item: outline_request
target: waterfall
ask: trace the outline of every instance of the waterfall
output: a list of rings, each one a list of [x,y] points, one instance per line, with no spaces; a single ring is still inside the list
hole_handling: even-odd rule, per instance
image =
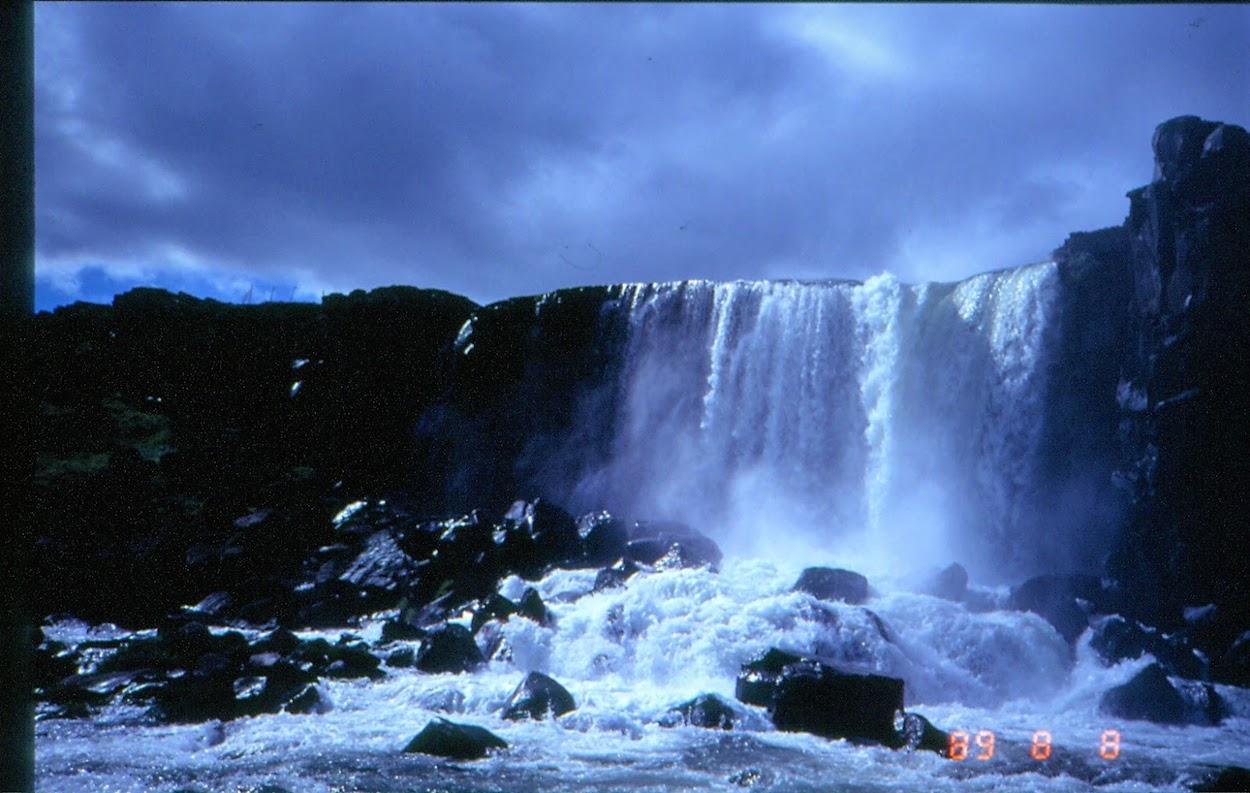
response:
[[[595,476],[600,501],[628,514],[662,515],[685,520],[748,552],[809,550],[883,572],[955,560],[977,567],[1025,567],[1037,537],[1031,509],[1039,496],[1039,452],[1043,440],[1048,365],[1055,349],[1059,283],[1056,265],[1049,263],[977,276],[956,284],[907,285],[886,274],[859,283],[840,281],[684,282],[623,287],[618,307],[627,330],[611,461]]]

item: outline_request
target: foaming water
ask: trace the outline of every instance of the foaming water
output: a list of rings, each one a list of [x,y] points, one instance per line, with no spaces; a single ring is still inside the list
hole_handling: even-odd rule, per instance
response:
[[[994,611],[974,615],[961,605],[907,592],[877,595],[861,607],[820,601],[788,590],[795,571],[765,561],[729,559],[720,574],[704,569],[640,574],[618,589],[591,594],[592,571],[557,572],[536,583],[556,620],[549,628],[515,616],[502,627],[512,656],[471,675],[431,675],[395,668],[381,681],[323,681],[320,685],[334,709],[317,716],[269,715],[210,725],[154,726],[144,722],[138,710],[115,707],[93,721],[42,721],[38,726],[40,790],[171,790],[195,782],[210,790],[236,790],[273,783],[293,791],[522,790],[732,790],[743,772],[757,775],[757,790],[825,790],[833,780],[846,790],[1012,790],[1174,789],[1178,780],[1200,763],[1250,763],[1250,722],[1243,702],[1221,728],[1161,727],[1144,723],[1108,723],[1094,705],[1102,691],[1127,679],[1144,661],[1104,669],[1081,645],[1075,657],[1052,628],[1035,615]],[[741,662],[770,646],[830,656],[844,667],[903,677],[909,706],[947,729],[994,731],[999,749],[991,761],[954,762],[929,753],[912,754],[774,731],[763,710],[733,702],[733,683]],[[451,764],[399,751],[431,719],[439,715],[489,728],[511,744],[504,755],[476,763]],[[510,723],[499,716],[507,697],[526,671],[549,673],[569,689],[579,707],[555,721]],[[701,693],[719,693],[735,704],[741,720],[732,733],[657,725],[669,707]],[[1041,728],[1053,734],[1055,761],[1042,764],[1029,759],[1029,741]],[[1122,756],[1112,764],[1097,755],[1099,737],[1109,727],[1123,734]],[[527,583],[509,578],[501,589],[513,595]],[[1231,700],[1245,693],[1222,688]]]
[[[629,336],[612,460],[581,491],[587,502],[631,513],[687,519],[733,550],[777,559],[823,549],[867,572],[884,574],[937,561],[963,561],[984,579],[1020,573],[1037,555],[1038,458],[1043,436],[1048,369],[1056,342],[1059,284],[1056,264],[1048,263],[975,277],[956,284],[907,285],[886,274],[863,282],[690,282],[625,286],[621,301]]]

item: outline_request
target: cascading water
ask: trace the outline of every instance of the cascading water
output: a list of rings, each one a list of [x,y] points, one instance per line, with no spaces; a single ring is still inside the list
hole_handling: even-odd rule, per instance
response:
[[[1218,763],[1250,765],[1250,701],[1242,688],[1217,687],[1229,713],[1219,726],[1166,726],[1106,717],[1099,698],[1150,663],[1150,656],[1109,665],[1096,658],[1088,633],[1073,647],[1040,615],[1004,608],[1003,590],[979,586],[1044,568],[1081,520],[1050,521],[1065,506],[1050,458],[1066,436],[1055,430],[1053,373],[1072,353],[1064,344],[1063,285],[1058,266],[1046,263],[949,284],[907,285],[886,274],[863,282],[691,282],[621,287],[605,313],[604,338],[620,344],[620,368],[607,393],[592,393],[571,438],[541,438],[542,473],[574,480],[545,483],[573,496],[568,506],[684,521],[715,538],[727,552],[720,567],[639,572],[617,588],[597,589],[598,570],[553,570],[539,580],[503,579],[498,593],[515,600],[534,585],[553,619],[545,625],[515,614],[498,625],[506,649],[472,674],[426,674],[392,660],[421,646],[417,640],[383,641],[382,613],[351,629],[387,660],[381,680],[320,679],[323,711],[314,716],[281,713],[196,725],[151,724],[138,704],[111,704],[90,719],[50,719],[39,724],[41,790],[249,790],[272,784],[289,791],[532,790],[700,790],[856,791],[907,790],[1172,790]],[[766,710],[734,701],[734,680],[743,662],[772,647],[818,655],[850,671],[890,675],[904,680],[906,705],[945,729],[997,736],[998,755],[965,762],[775,730]],[[432,718],[486,727],[510,743],[505,753],[468,764],[399,751]],[[500,715],[517,681],[532,670],[551,675],[569,689],[577,708],[557,719],[511,722]],[[823,600],[791,589],[800,568],[829,561],[867,573],[874,589],[864,606]],[[704,692],[721,695],[736,714],[734,731],[661,726],[672,706]],[[909,590],[909,573],[952,560],[965,562],[977,587],[960,603]],[[110,628],[63,622],[45,626],[48,637],[74,643],[112,639]],[[606,455],[585,471],[579,455],[561,453],[602,428],[612,431]],[[1098,753],[1109,727],[1124,737],[1122,758],[1110,762]],[[1053,737],[1053,762],[1042,763],[1028,751],[1040,730]]]
[[[626,287],[621,301],[629,332],[613,460],[594,479],[607,491],[593,496],[625,513],[669,515],[698,525],[732,546],[755,554],[803,543],[876,573],[901,572],[922,562],[958,559],[986,573],[1011,574],[1028,568],[1032,542],[1029,510],[1038,489],[1037,460],[1044,429],[1047,379],[1059,311],[1057,266],[1050,263],[978,276],[958,284],[904,285],[886,274],[862,282],[690,282]]]

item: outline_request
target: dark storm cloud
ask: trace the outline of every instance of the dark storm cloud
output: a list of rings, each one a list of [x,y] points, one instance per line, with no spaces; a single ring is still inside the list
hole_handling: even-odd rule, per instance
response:
[[[303,294],[399,282],[446,288],[483,300],[580,283],[689,278],[862,277],[887,268],[910,280],[943,279],[1044,258],[1068,231],[1116,223],[1125,213],[1124,191],[1150,179],[1150,129],[1166,117],[1186,112],[1246,123],[1250,8],[744,6],[51,4],[36,8],[37,269],[42,279],[69,295],[85,270],[133,280],[215,279],[222,294],[254,282],[298,286]]]

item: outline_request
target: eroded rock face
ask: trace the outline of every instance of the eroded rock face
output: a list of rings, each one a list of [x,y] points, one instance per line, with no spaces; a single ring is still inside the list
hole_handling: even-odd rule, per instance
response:
[[[1106,567],[1106,574],[1131,596],[1124,615],[1170,631],[1183,626],[1183,608],[1193,604],[1217,603],[1217,622],[1202,633],[1200,650],[1217,659],[1244,629],[1244,604],[1250,596],[1250,582],[1243,572],[1250,566],[1250,540],[1241,524],[1250,507],[1245,471],[1250,470],[1250,424],[1243,419],[1250,409],[1250,327],[1244,311],[1250,296],[1250,149],[1250,136],[1241,128],[1186,115],[1160,124],[1153,139],[1156,167],[1154,183],[1130,192],[1130,213],[1124,227],[1129,235],[1131,288],[1121,382],[1123,461],[1116,476],[1129,501],[1127,523]]]

